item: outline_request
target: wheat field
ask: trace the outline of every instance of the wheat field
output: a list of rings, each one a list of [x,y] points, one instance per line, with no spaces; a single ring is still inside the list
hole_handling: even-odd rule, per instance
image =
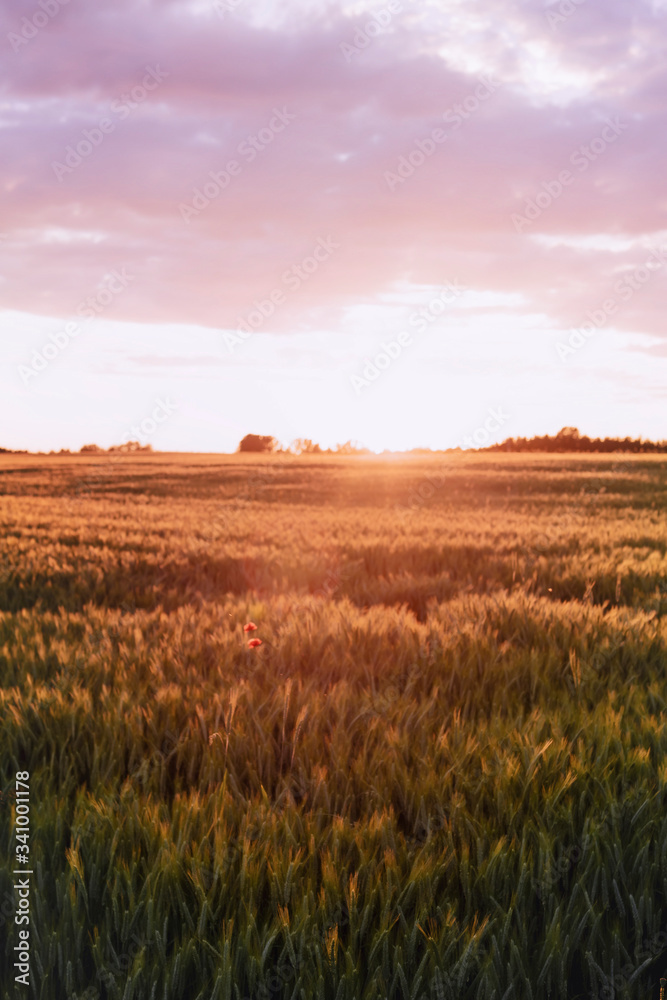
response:
[[[667,959],[667,730],[665,723],[667,648],[667,460],[662,457],[462,454],[427,457],[135,456],[57,458],[9,455],[0,457],[1,858],[14,857],[14,774],[30,773],[32,987],[13,993],[14,901],[10,864],[0,872],[1,963],[7,995],[62,1000],[472,1000],[654,996]]]

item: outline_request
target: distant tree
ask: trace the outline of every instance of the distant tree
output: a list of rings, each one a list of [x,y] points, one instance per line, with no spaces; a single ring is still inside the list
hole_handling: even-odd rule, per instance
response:
[[[323,454],[322,450],[319,444],[314,442],[310,439],[296,439],[291,442],[289,450],[295,454]]]
[[[557,437],[561,438],[565,437],[577,439],[581,436],[577,428],[573,427],[564,427],[558,432]]]
[[[80,453],[101,453],[105,450],[99,446],[95,444],[90,444],[81,446]]]
[[[144,445],[137,441],[129,441],[119,445],[111,446],[108,451],[113,453],[120,452],[152,452],[153,450],[152,445],[148,443]]]
[[[349,455],[361,455],[370,453],[369,449],[365,448],[359,443],[348,440],[348,441],[342,444],[337,444],[334,450],[336,454]]]
[[[268,453],[274,452],[278,446],[278,441],[272,436],[267,436],[251,434],[247,434],[240,442],[238,448],[238,452]]]

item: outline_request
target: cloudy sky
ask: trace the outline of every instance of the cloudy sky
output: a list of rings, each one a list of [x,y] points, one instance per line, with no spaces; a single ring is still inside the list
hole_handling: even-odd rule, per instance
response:
[[[555,431],[567,423],[586,433],[667,438],[667,324],[667,194],[665,190],[667,5],[663,0],[396,0],[358,3],[276,0],[4,0],[0,14],[3,214],[0,223],[0,445],[33,449],[109,445],[134,436],[163,449],[228,451],[248,432],[310,437],[326,445],[353,438],[375,449],[446,446]]]

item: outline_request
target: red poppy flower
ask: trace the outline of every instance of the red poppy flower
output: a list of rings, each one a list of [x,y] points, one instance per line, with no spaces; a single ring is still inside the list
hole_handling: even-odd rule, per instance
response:
[[[244,631],[247,632],[251,632],[256,630],[257,626],[252,622],[248,622],[244,627]]]
[[[249,648],[254,648],[258,647],[262,645],[262,640],[257,638],[252,638],[254,639],[249,640],[248,645]]]

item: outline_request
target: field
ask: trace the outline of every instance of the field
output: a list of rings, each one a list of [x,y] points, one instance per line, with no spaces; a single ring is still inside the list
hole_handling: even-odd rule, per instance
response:
[[[8,995],[53,1000],[518,1000],[548,997],[654,997],[667,961],[667,689],[667,458],[639,456],[456,455],[435,458],[246,458],[242,456],[0,457],[0,728],[2,733],[0,827],[1,979]],[[30,987],[14,984],[15,772],[30,774]]]

